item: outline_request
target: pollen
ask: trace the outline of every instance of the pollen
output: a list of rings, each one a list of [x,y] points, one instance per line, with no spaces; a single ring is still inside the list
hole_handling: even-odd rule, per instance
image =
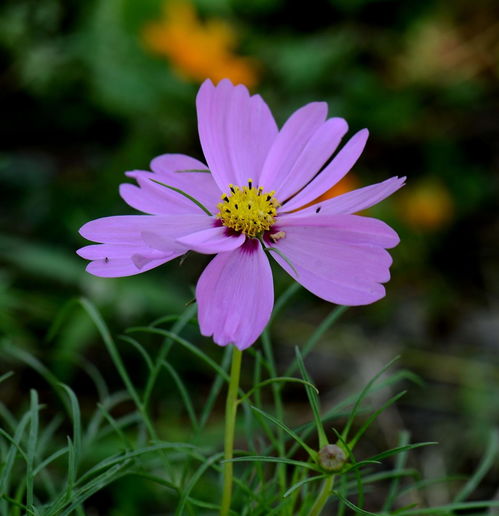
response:
[[[219,210],[217,217],[223,225],[237,232],[243,233],[249,237],[256,237],[260,235],[271,228],[275,221],[277,210],[280,204],[275,197],[275,191],[265,192],[262,186],[255,187],[252,180],[249,178],[247,186],[240,187],[230,184],[229,187],[230,193],[221,195],[222,201],[216,206]]]
[[[272,241],[275,242],[286,237],[286,233],[283,231],[278,231],[278,232],[270,234],[269,236]]]

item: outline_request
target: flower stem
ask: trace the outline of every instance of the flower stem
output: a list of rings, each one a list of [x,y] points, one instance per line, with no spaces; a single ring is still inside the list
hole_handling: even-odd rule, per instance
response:
[[[237,395],[238,391],[242,356],[242,351],[234,346],[232,353],[232,359],[230,377],[226,402],[225,423],[224,450],[224,455],[223,476],[224,481],[222,503],[220,513],[221,516],[227,516],[230,510],[232,495],[233,473],[233,463],[229,462],[233,457],[233,451],[237,406]]]
[[[331,475],[325,479],[320,493],[309,513],[309,516],[319,516],[327,501],[331,493],[334,484],[334,480],[335,476]]]

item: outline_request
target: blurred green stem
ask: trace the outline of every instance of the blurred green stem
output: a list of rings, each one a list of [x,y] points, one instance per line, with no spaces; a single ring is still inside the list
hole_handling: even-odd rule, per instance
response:
[[[234,346],[232,353],[232,359],[230,377],[226,402],[225,423],[224,450],[224,463],[223,474],[224,482],[222,503],[220,513],[221,516],[227,516],[230,510],[232,495],[233,473],[233,463],[229,461],[233,458],[233,451],[237,406],[237,394],[238,390],[242,357],[242,351]]]
[[[331,475],[325,479],[320,493],[310,511],[309,516],[319,516],[327,501],[332,491],[334,483],[334,475]]]

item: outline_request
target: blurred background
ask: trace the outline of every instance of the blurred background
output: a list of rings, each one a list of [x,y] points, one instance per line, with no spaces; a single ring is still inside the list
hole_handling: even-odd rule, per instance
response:
[[[197,133],[194,98],[200,83],[207,77],[243,83],[265,98],[280,124],[302,104],[320,99],[329,103],[330,115],[347,118],[352,133],[367,126],[371,135],[363,156],[337,191],[359,187],[397,175],[409,177],[405,188],[366,213],[384,219],[400,233],[402,243],[392,252],[394,263],[386,298],[372,306],[349,309],[321,341],[307,362],[326,406],[355,390],[397,354],[402,356],[398,364],[423,378],[383,420],[371,438],[373,448],[393,444],[400,429],[407,428],[414,440],[437,440],[441,445],[421,454],[419,467],[430,477],[471,472],[483,454],[489,434],[499,420],[499,242],[498,187],[499,143],[499,6],[495,0],[404,0],[311,0],[306,3],[281,0],[102,0],[4,0],[0,9],[0,194],[0,330],[3,347],[1,369],[17,373],[2,388],[2,401],[11,408],[26,406],[30,388],[40,389],[42,401],[51,399],[46,383],[26,365],[13,358],[9,349],[27,349],[77,392],[81,403],[93,408],[97,399],[80,364],[90,362],[118,388],[123,388],[88,316],[75,309],[53,341],[46,338],[49,328],[69,299],[83,295],[94,301],[115,333],[164,315],[180,313],[193,296],[193,287],[208,258],[195,256],[131,278],[101,279],[89,276],[75,250],[85,244],[77,230],[85,221],[103,216],[133,213],[117,195],[125,170],[146,169],[151,158],[164,152],[185,153],[202,159]],[[330,311],[331,306],[301,289],[271,328],[275,351],[283,365]],[[156,407],[173,434],[185,418],[167,377],[157,392]],[[179,352],[171,363],[200,390],[213,376]],[[497,464],[476,495],[481,499],[497,497]],[[222,352],[192,328],[190,337],[218,360]],[[307,400],[293,390],[288,403],[300,421]],[[437,486],[430,491],[431,503],[446,503],[450,488]],[[292,282],[275,268],[278,294]],[[125,360],[135,360],[134,350],[123,344]]]

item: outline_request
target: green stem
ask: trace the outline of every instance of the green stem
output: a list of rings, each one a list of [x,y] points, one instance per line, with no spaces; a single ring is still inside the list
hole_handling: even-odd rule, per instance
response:
[[[309,516],[319,516],[327,501],[331,494],[333,488],[335,475],[331,475],[325,479],[320,493],[309,513]]]
[[[225,423],[224,450],[224,458],[223,475],[224,481],[222,503],[220,512],[220,516],[225,516],[229,515],[232,496],[233,472],[233,463],[229,461],[233,458],[233,451],[237,406],[238,405],[237,398],[242,357],[242,351],[233,346],[232,359],[230,377],[226,402]]]

